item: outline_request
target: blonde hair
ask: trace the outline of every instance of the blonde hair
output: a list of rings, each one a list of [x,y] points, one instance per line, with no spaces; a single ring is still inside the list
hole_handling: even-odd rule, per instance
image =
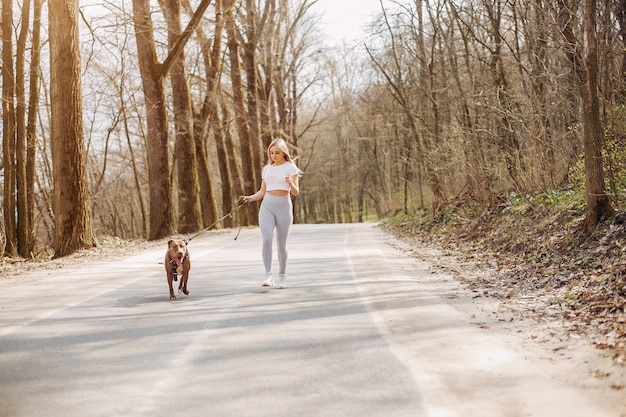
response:
[[[271,164],[271,160],[270,151],[272,147],[276,147],[285,154],[285,159],[289,162],[293,162],[290,153],[288,146],[286,142],[283,138],[277,138],[273,140],[272,141],[267,148],[267,152],[268,164]]]
[[[295,164],[296,157],[292,159],[289,148],[286,141],[282,138],[274,138],[267,148],[267,157],[268,161],[267,164],[271,166],[272,162],[270,153],[271,147],[275,147],[284,153],[286,162],[290,162]],[[298,170],[298,176],[302,176],[303,172],[296,166]]]

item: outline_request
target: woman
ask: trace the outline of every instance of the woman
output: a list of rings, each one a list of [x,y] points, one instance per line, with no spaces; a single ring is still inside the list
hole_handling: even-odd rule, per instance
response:
[[[301,172],[292,160],[285,139],[279,138],[272,141],[267,150],[268,164],[262,169],[262,180],[260,189],[253,195],[242,197],[245,202],[262,200],[259,215],[259,226],[263,237],[262,256],[266,273],[262,286],[274,286],[274,281],[272,270],[272,246],[274,230],[276,230],[279,267],[279,275],[278,284],[279,288],[286,288],[286,270],[287,254],[286,243],[290,227],[293,221],[293,210],[290,194],[297,196],[299,192],[299,178]]]

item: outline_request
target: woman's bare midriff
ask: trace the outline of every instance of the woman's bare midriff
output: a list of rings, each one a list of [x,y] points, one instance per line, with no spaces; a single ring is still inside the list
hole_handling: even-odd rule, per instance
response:
[[[285,196],[289,194],[289,192],[284,190],[272,190],[266,192],[268,193],[275,196]]]

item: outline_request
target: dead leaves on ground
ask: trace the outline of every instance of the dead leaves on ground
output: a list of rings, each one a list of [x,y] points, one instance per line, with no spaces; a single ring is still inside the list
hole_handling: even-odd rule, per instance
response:
[[[491,273],[475,274],[470,278],[464,278],[466,284],[479,296],[497,297],[514,312],[522,317],[559,322],[566,331],[586,338],[597,347],[610,353],[616,363],[626,365],[626,213],[619,213],[613,223],[600,226],[591,236],[579,233],[582,215],[571,212],[546,212],[540,213],[489,213],[478,216],[467,216],[461,221],[453,219],[440,222],[420,223],[414,226],[407,222],[401,226],[392,226],[386,223],[385,228],[401,239],[433,244],[477,267],[484,267]]]

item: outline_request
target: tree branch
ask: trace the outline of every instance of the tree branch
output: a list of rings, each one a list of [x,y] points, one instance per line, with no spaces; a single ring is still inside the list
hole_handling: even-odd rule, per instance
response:
[[[161,67],[161,76],[165,77],[171,68],[175,60],[179,57],[191,35],[199,23],[204,13],[210,4],[212,0],[202,0],[187,26],[171,50],[170,50],[168,55]]]

